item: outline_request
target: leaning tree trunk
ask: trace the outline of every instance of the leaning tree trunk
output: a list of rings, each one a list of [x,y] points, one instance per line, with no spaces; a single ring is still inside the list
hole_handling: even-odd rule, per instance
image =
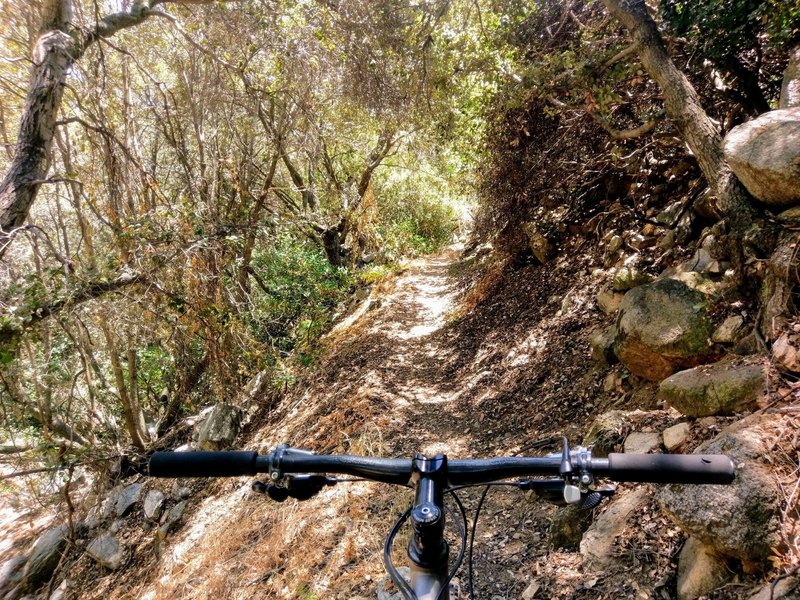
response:
[[[49,167],[50,151],[67,76],[74,63],[81,58],[87,49],[101,38],[111,37],[119,31],[143,23],[149,16],[162,14],[155,8],[165,3],[182,4],[208,4],[216,0],[159,0],[137,1],[126,11],[110,14],[100,19],[93,29],[80,31],[71,26],[73,0],[47,0],[44,4],[41,34],[33,50],[33,66],[16,145],[10,167],[0,183],[0,259],[4,255],[18,228],[24,223]]]
[[[14,230],[22,226],[39,189],[47,173],[52,141],[67,74],[73,63],[72,49],[74,40],[64,32],[57,29],[47,32],[39,38],[33,53],[34,65],[30,85],[26,99],[19,131],[17,146],[8,172],[0,184],[0,257],[2,257],[14,235]]]
[[[732,172],[724,159],[722,147],[722,138],[717,126],[704,110],[698,94],[687,78],[675,65],[671,59],[655,23],[647,11],[644,0],[602,0],[609,12],[628,29],[637,48],[641,63],[663,92],[666,114],[676,125],[683,138],[697,159],[701,169],[717,199],[717,207],[734,231],[740,231],[757,216],[757,212],[750,202],[748,193]]]

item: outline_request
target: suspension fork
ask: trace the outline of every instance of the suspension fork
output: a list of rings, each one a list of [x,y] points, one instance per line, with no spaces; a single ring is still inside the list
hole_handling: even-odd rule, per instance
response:
[[[445,513],[443,497],[447,481],[447,457],[441,453],[430,459],[418,454],[413,461],[412,481],[416,487],[415,502],[410,516],[413,530],[413,534],[407,552],[411,565],[411,586],[419,600],[449,600],[449,588],[440,594],[448,575],[449,547],[444,539]]]

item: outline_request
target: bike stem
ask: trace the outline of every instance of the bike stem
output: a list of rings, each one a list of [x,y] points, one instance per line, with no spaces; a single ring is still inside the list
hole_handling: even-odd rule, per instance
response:
[[[416,487],[415,503],[410,516],[413,532],[407,553],[412,565],[411,570],[411,585],[420,600],[434,599],[438,597],[445,599],[449,597],[447,590],[439,596],[442,587],[448,575],[449,546],[444,539],[445,513],[443,497],[447,482],[447,457],[442,453],[430,458],[418,454],[413,461],[413,471],[411,481]]]

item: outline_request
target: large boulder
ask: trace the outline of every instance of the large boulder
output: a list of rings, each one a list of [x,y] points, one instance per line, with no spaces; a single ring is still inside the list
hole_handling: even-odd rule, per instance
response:
[[[626,294],[621,304],[617,324],[617,335],[614,346],[615,353],[620,360],[632,373],[653,381],[660,381],[673,373],[715,359],[714,347],[710,339],[712,326],[707,314],[707,299],[704,294],[675,279],[661,279],[632,289]]]
[[[718,555],[735,558],[741,561],[746,571],[755,572],[766,564],[774,548],[780,546],[780,517],[783,497],[779,485],[764,458],[770,455],[771,445],[790,424],[787,417],[772,415],[755,415],[737,422],[697,449],[696,454],[727,454],[737,466],[736,481],[730,485],[667,485],[658,489],[657,496],[665,512],[683,529]]]
[[[768,378],[765,366],[760,362],[733,361],[725,360],[709,365],[703,365],[676,373],[661,382],[658,393],[668,404],[686,416],[697,417],[716,415],[730,415],[754,408],[766,392]]]
[[[242,413],[239,408],[229,404],[219,403],[210,412],[199,428],[198,445],[202,450],[213,451],[223,450],[231,446],[235,440],[240,428]]]
[[[725,138],[723,145],[725,158],[738,178],[753,196],[768,205],[778,207],[792,206],[800,203],[800,106],[771,111],[732,129]]]

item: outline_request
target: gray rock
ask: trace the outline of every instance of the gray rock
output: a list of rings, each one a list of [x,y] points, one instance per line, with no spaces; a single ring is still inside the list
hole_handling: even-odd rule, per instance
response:
[[[608,248],[609,253],[614,253],[621,249],[623,245],[624,241],[622,237],[618,235],[613,235],[609,241]]]
[[[24,575],[24,571],[28,558],[24,556],[16,556],[6,561],[0,568],[0,598],[3,598],[22,581]]]
[[[800,105],[792,108],[773,110],[732,129],[725,138],[723,145],[725,158],[737,177],[753,196],[768,205],[778,207],[788,207],[800,203]]]
[[[678,566],[678,579],[677,588],[679,600],[692,600],[708,594],[731,580],[734,572],[729,568],[725,559],[717,555],[710,549],[694,538],[690,537],[686,542],[680,554]]]
[[[141,483],[133,483],[123,488],[120,492],[115,504],[115,512],[117,516],[121,517],[127,514],[136,503],[140,500],[143,486]]]
[[[241,422],[241,409],[228,404],[220,403],[215,406],[199,428],[198,445],[202,450],[216,451],[225,449],[231,446],[238,435]]]
[[[715,343],[730,344],[736,343],[740,338],[743,331],[744,323],[743,317],[739,315],[735,315],[727,318],[712,334],[712,339]]]
[[[707,300],[705,295],[674,279],[661,279],[635,288],[626,294],[620,306],[617,324],[617,335],[614,349],[618,358],[632,373],[653,381],[659,381],[679,370],[712,360],[714,355],[710,337],[712,329],[706,310]]]
[[[591,353],[592,359],[604,365],[613,364],[616,360],[616,355],[614,354],[613,347],[616,336],[616,329],[614,325],[608,327],[594,332],[589,335],[589,340],[591,348]]]
[[[677,241],[677,233],[673,230],[666,230],[659,240],[658,239],[657,247],[665,251],[672,249],[676,245]]]
[[[800,45],[790,51],[788,65],[784,73],[779,105],[781,109],[796,107],[800,106]]]
[[[162,524],[159,528],[158,534],[161,539],[165,538],[168,532],[174,528],[183,516],[185,509],[187,505],[187,501],[183,500],[174,506],[162,516],[161,520]]]
[[[718,554],[741,560],[746,571],[753,572],[764,566],[773,548],[780,544],[780,519],[782,498],[779,483],[767,464],[763,464],[763,457],[771,451],[768,440],[776,439],[786,427],[791,427],[789,417],[774,415],[755,415],[739,421],[699,447],[694,453],[729,455],[737,467],[736,481],[731,485],[666,485],[657,488],[657,497],[663,509],[682,529]]]
[[[577,549],[584,534],[590,526],[592,522],[592,511],[579,508],[575,506],[558,507],[550,522],[549,535],[550,545],[555,548]]]
[[[623,447],[624,453],[629,453],[646,454],[658,449],[661,444],[661,435],[657,433],[639,432],[631,432],[626,438]]]
[[[172,492],[172,497],[177,500],[187,499],[191,494],[191,488],[187,486],[180,486],[176,480],[173,484],[171,492]]]
[[[153,489],[148,492],[144,501],[144,513],[146,518],[152,520],[157,520],[161,514],[166,498],[165,494],[159,490]]]
[[[767,375],[764,365],[760,363],[751,363],[725,360],[714,364],[701,366],[679,372],[662,381],[659,387],[659,396],[684,415],[695,417],[718,415],[729,415],[753,408],[757,405],[758,400],[766,393]]]
[[[66,523],[46,531],[37,539],[33,546],[31,553],[25,566],[24,577],[25,583],[35,590],[39,585],[49,580],[59,563],[62,553],[66,547],[69,528]]]
[[[715,262],[710,253],[704,248],[699,248],[691,258],[684,262],[679,266],[679,270],[688,272],[691,271],[699,273],[708,273],[711,266]]]
[[[111,533],[104,533],[99,536],[90,542],[86,550],[89,555],[100,564],[108,569],[115,570],[121,566],[125,559],[125,551],[116,538]]]
[[[615,538],[623,533],[633,512],[647,500],[647,492],[645,488],[639,487],[622,494],[616,497],[605,512],[600,514],[584,535],[580,545],[580,551],[583,557],[583,564],[585,572],[598,572],[607,570],[616,560],[614,550]]]
[[[122,485],[118,485],[109,491],[105,499],[102,503],[99,513],[99,521],[103,521],[111,517],[115,512],[117,504],[122,494],[123,487]]]
[[[665,225],[671,225],[675,223],[684,207],[685,202],[681,201],[675,201],[669,205],[656,216],[655,220],[659,223]]]
[[[668,452],[673,452],[681,448],[687,442],[689,434],[691,430],[689,423],[683,422],[670,427],[663,431],[663,443]]]

